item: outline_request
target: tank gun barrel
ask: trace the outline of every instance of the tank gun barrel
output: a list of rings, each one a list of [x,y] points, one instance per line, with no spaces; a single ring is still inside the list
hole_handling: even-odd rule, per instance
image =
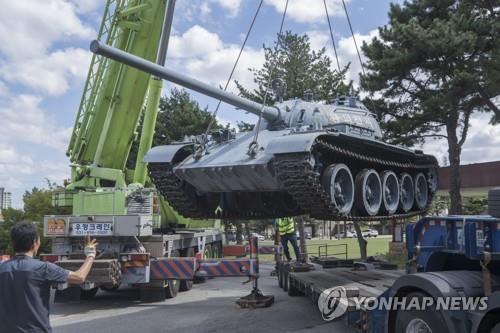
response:
[[[220,100],[233,106],[257,115],[261,114],[262,104],[251,101],[187,76],[183,74],[159,65],[113,47],[108,46],[94,39],[90,46],[91,52],[114,60],[163,79],[180,85],[186,88],[191,89],[200,93]],[[267,121],[272,122],[280,118],[280,112],[278,108],[265,106],[263,112],[263,116]]]

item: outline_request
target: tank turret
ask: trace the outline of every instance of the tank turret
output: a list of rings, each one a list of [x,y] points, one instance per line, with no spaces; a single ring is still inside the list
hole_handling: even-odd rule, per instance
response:
[[[204,138],[202,155],[196,140],[154,147],[146,156],[150,176],[161,193],[178,212],[187,217],[196,218],[223,218],[244,219],[269,218],[307,214],[314,218],[329,220],[342,219],[379,219],[402,217],[424,213],[437,189],[437,160],[420,152],[382,142],[382,132],[375,116],[354,97],[340,97],[332,101],[315,102],[310,91],[304,99],[284,100],[286,86],[283,81],[272,82],[278,102],[272,106],[262,105],[216,88],[200,81],[119,50],[94,41],[91,45],[92,52],[118,61],[161,78],[220,100],[248,112],[261,116],[266,120],[253,132],[234,133],[226,129],[212,133],[208,141]],[[255,148],[249,155],[249,147]]]

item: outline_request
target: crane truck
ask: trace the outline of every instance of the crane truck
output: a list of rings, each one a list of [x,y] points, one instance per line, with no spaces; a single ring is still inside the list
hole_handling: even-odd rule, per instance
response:
[[[43,260],[53,262],[62,267],[69,269],[78,267],[83,261],[83,235],[90,235],[98,239],[98,256],[86,282],[80,286],[59,285],[56,300],[94,297],[98,289],[115,289],[123,284],[139,287],[143,298],[175,297],[178,291],[190,290],[193,280],[155,279],[151,277],[151,261],[156,258],[171,257],[193,257],[200,252],[204,258],[219,257],[222,250],[222,237],[219,220],[194,220],[184,218],[175,212],[149,181],[144,160],[145,153],[151,148],[163,84],[162,80],[119,63],[93,55],[90,67],[67,151],[71,164],[71,179],[64,189],[53,194],[53,206],[66,207],[72,212],[68,215],[53,215],[44,217],[44,236],[52,239],[52,252],[41,256]],[[163,65],[165,60],[175,4],[174,0],[165,1],[151,0],[108,0],[105,4],[103,17],[97,39],[117,48]],[[138,138],[139,144],[135,169],[131,170],[126,168],[132,145]]]

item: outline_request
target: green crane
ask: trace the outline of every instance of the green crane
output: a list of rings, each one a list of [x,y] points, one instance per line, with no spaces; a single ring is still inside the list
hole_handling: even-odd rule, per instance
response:
[[[55,206],[73,207],[73,215],[115,214],[127,214],[128,197],[135,192],[148,190],[148,178],[143,157],[151,147],[152,143],[161,93],[163,85],[162,80],[145,73],[106,58],[94,55],[91,61],[90,67],[67,151],[71,164],[71,180],[64,190],[55,194],[52,201]],[[151,0],[107,0],[102,21],[98,35],[99,40],[117,48],[157,63],[164,66],[175,1]],[[154,195],[155,206],[161,208],[156,215],[158,223],[169,224],[189,226],[208,226],[214,223],[207,221],[194,221],[183,218],[170,208],[164,199]],[[125,169],[132,145],[140,135],[140,141],[135,170]],[[138,126],[142,118],[142,130],[138,134]]]

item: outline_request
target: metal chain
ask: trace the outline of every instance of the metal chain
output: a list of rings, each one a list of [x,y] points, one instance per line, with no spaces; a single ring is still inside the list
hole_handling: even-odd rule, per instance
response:
[[[326,2],[326,0],[323,0],[326,16],[329,28],[331,39],[333,47],[337,65],[339,73],[341,72],[341,68],[338,56],[334,38],[332,27],[328,10]]]
[[[248,30],[247,31],[245,38],[242,44],[235,62],[233,66],[229,76],[225,84],[223,91],[226,91],[231,81],[242,54],[243,50],[244,50],[249,37],[253,29],[255,21],[256,21],[264,0],[261,0],[254,15]],[[212,114],[212,118],[205,132],[203,140],[201,149],[197,148],[196,150],[200,153],[205,149],[205,144],[207,140],[209,133],[213,126],[216,120],[217,115],[222,102],[219,98],[216,108]]]
[[[252,141],[249,145],[247,154],[252,157],[254,156],[258,147],[258,140],[259,130],[261,123],[264,109],[266,105],[267,98],[269,89],[270,89],[272,82],[272,77],[275,69],[277,65],[277,59],[274,59],[274,62],[270,70],[268,81],[264,94],[262,105],[257,123],[254,129],[254,137]],[[289,0],[286,0],[285,7],[283,13],[278,36],[278,48],[280,41],[288,7]]]

